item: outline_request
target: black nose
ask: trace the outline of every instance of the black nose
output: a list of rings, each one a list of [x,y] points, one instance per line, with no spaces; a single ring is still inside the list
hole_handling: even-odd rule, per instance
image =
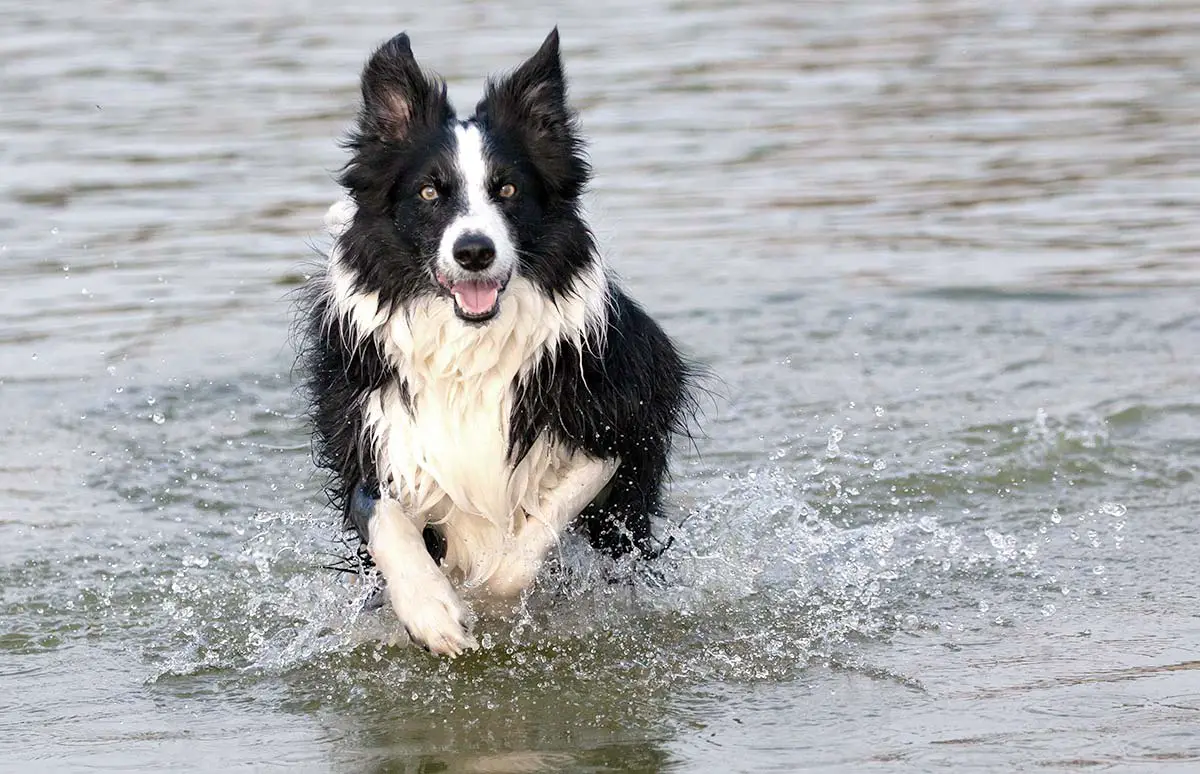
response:
[[[468,233],[459,237],[454,244],[452,253],[455,261],[465,269],[472,271],[478,271],[488,268],[493,262],[495,258],[495,246],[492,240],[486,236],[476,233]]]

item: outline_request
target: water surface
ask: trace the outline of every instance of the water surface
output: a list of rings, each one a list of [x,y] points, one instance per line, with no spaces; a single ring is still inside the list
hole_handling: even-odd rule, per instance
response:
[[[1200,450],[1200,227],[1200,5],[1193,2],[685,2],[443,3],[412,11],[377,3],[95,2],[77,5],[0,1],[0,287],[0,768],[18,770],[255,770],[274,765],[309,771],[1191,770],[1200,765],[1197,467]],[[390,614],[361,612],[362,590],[322,568],[344,550],[312,467],[292,367],[290,294],[320,258],[322,211],[336,197],[337,141],[353,117],[357,71],[374,44],[406,28],[421,59],[447,76],[459,105],[473,105],[485,73],[515,65],[557,22],[598,175],[590,209],[606,258],[681,344],[720,375],[698,439],[678,456],[668,524],[677,543],[652,574],[606,566],[574,541],[520,612],[483,622],[485,649],[451,664],[399,646]]]

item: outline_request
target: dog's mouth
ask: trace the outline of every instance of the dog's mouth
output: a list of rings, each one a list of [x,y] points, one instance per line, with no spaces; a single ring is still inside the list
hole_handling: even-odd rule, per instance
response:
[[[458,279],[452,280],[440,273],[436,276],[438,284],[449,293],[453,300],[455,313],[459,318],[469,322],[485,322],[496,316],[499,312],[500,298],[508,283],[495,279]]]

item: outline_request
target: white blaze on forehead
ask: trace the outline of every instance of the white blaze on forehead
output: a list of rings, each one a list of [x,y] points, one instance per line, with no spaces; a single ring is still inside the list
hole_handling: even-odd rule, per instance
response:
[[[440,271],[448,277],[465,276],[466,272],[453,260],[453,247],[458,238],[469,232],[481,234],[490,238],[495,243],[496,259],[491,268],[476,274],[503,281],[509,278],[516,264],[516,252],[505,218],[489,193],[489,172],[484,146],[484,137],[479,127],[473,124],[454,128],[456,145],[455,160],[456,171],[465,200],[466,210],[450,223],[443,235],[440,245],[438,262]]]
[[[484,150],[482,133],[477,125],[457,126],[455,132],[457,145],[456,156],[456,164],[462,177],[471,211],[482,211],[492,205],[487,190],[487,164]]]

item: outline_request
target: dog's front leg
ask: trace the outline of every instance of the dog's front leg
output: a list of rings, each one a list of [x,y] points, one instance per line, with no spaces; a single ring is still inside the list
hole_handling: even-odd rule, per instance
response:
[[[455,656],[478,645],[469,630],[469,612],[447,579],[428,552],[419,527],[397,501],[385,498],[379,501],[369,527],[369,550],[377,567],[384,577],[392,607],[412,640],[434,654]]]
[[[516,596],[532,584],[550,548],[558,542],[563,531],[600,493],[612,478],[620,464],[620,459],[596,459],[579,452],[576,456],[570,469],[561,476],[555,488],[543,494],[541,500],[541,513],[528,518],[509,542],[497,568],[484,585],[487,591],[493,597],[507,598]]]

